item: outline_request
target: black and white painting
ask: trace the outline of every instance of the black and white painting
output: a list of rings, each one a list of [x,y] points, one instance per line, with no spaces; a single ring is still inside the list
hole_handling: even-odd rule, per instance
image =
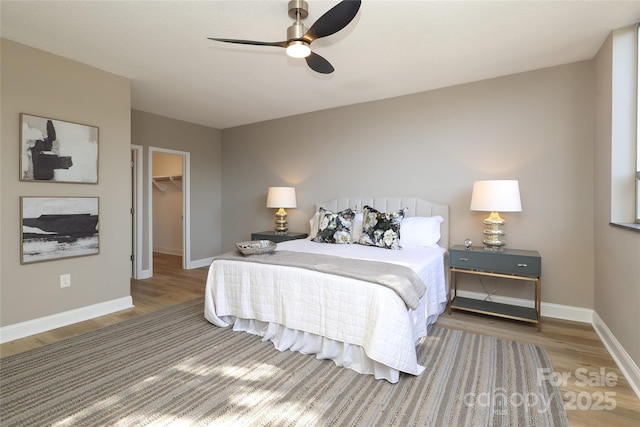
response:
[[[22,264],[65,258],[99,254],[99,249],[99,199],[95,197],[21,197],[21,260]]]
[[[20,181],[33,181],[79,183],[98,184],[98,128],[96,127],[30,115],[22,113],[20,117],[20,142],[21,148]]]

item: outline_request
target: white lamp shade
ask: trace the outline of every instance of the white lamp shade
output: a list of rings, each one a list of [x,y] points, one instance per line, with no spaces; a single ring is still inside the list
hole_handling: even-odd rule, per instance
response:
[[[271,208],[297,208],[296,196],[294,187],[269,187],[268,191],[266,207]]]
[[[518,212],[522,211],[518,180],[485,180],[474,182],[470,209],[474,211],[501,212]]]

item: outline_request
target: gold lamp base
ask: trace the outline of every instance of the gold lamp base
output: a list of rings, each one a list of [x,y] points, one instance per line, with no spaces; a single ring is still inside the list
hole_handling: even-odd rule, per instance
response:
[[[498,251],[502,250],[505,245],[503,238],[505,234],[501,227],[506,223],[500,216],[499,213],[494,211],[482,222],[488,227],[483,230],[484,237],[483,242],[485,245],[485,250]]]
[[[287,214],[284,208],[279,208],[275,215],[276,217],[275,222],[276,226],[275,229],[276,233],[281,234],[286,234],[288,230],[288,225]]]

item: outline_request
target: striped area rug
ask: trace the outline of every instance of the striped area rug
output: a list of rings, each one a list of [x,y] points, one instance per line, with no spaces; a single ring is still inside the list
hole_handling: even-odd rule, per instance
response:
[[[198,299],[45,346],[1,359],[0,422],[1,426],[157,426],[471,426],[568,426],[559,390],[547,381],[538,381],[540,369],[552,370],[544,348],[435,327],[419,347],[419,361],[428,369],[418,377],[403,375],[397,385],[335,366],[333,362],[291,352],[279,352],[258,337],[213,326],[203,318],[203,299]]]

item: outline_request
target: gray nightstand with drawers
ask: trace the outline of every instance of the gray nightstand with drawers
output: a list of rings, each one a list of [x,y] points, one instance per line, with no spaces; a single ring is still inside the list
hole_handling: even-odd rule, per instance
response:
[[[453,296],[449,305],[449,313],[454,309],[485,314],[537,324],[537,330],[541,331],[541,318],[540,314],[541,296],[541,255],[536,251],[508,249],[504,249],[500,251],[489,251],[481,247],[472,247],[468,249],[461,245],[456,245],[449,250],[449,258]],[[535,308],[523,307],[483,300],[479,300],[461,297],[457,295],[457,277],[459,273],[511,279],[523,282],[532,282],[535,286]]]

